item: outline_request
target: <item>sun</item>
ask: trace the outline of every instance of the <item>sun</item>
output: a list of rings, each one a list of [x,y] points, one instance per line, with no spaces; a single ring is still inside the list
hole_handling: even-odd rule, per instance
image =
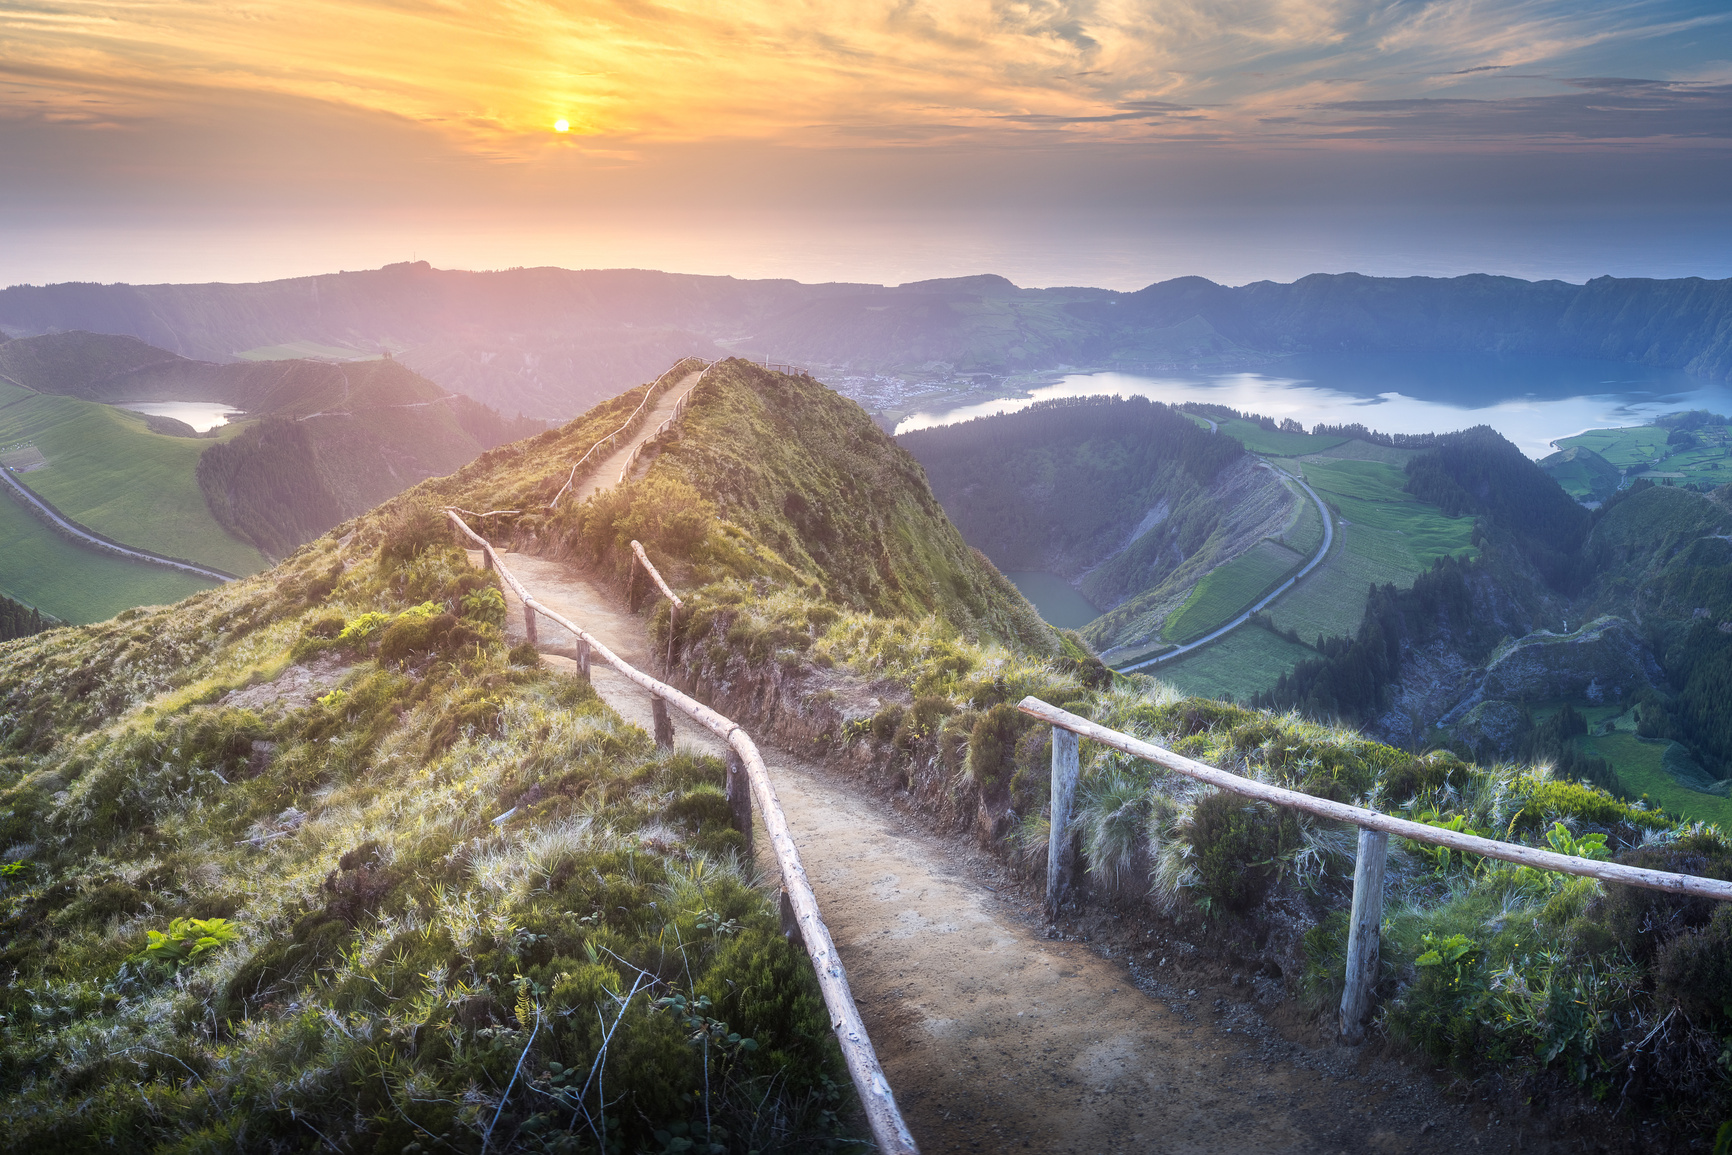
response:
[[[566,119],[561,118],[555,121],[553,126],[555,131],[561,133],[567,133],[570,129],[570,122]]]

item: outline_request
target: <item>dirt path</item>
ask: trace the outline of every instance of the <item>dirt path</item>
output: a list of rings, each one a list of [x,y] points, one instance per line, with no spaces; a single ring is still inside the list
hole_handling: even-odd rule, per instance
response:
[[[702,374],[702,369],[687,375],[664,392],[650,407],[637,434],[606,458],[590,473],[586,483],[595,489],[608,489],[617,484],[620,475],[636,446],[654,436],[658,427],[672,415],[679,402],[696,384]],[[580,485],[574,489],[580,495],[583,491]]]
[[[1078,933],[1050,939],[1036,896],[1001,876],[995,863],[921,829],[918,821],[826,770],[766,746],[763,753],[889,1080],[924,1152],[1395,1152],[1544,1150],[1546,1145],[1448,1100],[1409,1067],[1359,1051],[1291,1042],[1261,1016],[1245,987],[1185,966],[1186,945],[1158,939],[1090,943]],[[641,619],[626,613],[605,589],[559,562],[508,554],[505,563],[547,605],[589,629],[631,663],[655,669]],[[625,719],[650,728],[649,698],[599,663],[592,672],[598,691]],[[675,712],[676,742],[719,752],[718,742]],[[544,619],[538,629],[543,650],[566,650],[574,639]],[[521,641],[521,605],[511,597],[510,630]],[[545,654],[548,665],[571,672],[570,659]]]
[[[1100,932],[1100,912],[1091,916],[1092,933],[1048,929],[1037,894],[1004,877],[995,861],[923,829],[918,820],[822,767],[759,744],[879,1057],[913,1134],[924,1152],[1319,1152],[1545,1151],[1549,1143],[1445,1098],[1413,1069],[1364,1051],[1294,1043],[1266,1021],[1237,980],[1186,962],[1195,949],[1174,940]],[[509,553],[504,563],[546,606],[579,623],[638,669],[657,671],[643,622],[600,585],[564,563]],[[649,695],[598,661],[591,673],[596,690],[625,720],[652,728]],[[543,618],[537,630],[545,664],[575,674],[571,634]],[[700,375],[694,372],[663,395],[634,442],[649,438]],[[675,742],[720,754],[722,744],[674,710]],[[600,488],[613,485],[632,450],[628,443],[589,475]],[[508,591],[508,632],[513,643],[524,639],[522,603]],[[761,853],[760,868],[773,878],[775,862]]]

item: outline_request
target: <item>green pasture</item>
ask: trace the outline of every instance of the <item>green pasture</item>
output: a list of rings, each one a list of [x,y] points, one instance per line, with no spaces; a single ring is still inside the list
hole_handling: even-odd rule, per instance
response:
[[[1590,449],[1621,470],[1637,465],[1646,465],[1668,454],[1666,441],[1670,431],[1656,426],[1644,426],[1589,430],[1581,434],[1557,440],[1553,444],[1560,449],[1579,445]]]
[[[1170,616],[1163,627],[1163,636],[1169,640],[1184,642],[1197,638],[1220,626],[1244,610],[1304,560],[1302,555],[1272,540],[1264,540],[1232,560],[1206,574],[1198,583],[1181,607]]]
[[[1214,698],[1233,698],[1244,700],[1272,688],[1281,675],[1291,670],[1299,661],[1316,658],[1318,653],[1305,646],[1297,645],[1257,625],[1247,623],[1214,643],[1169,663],[1143,671],[1191,695]]]
[[[1573,459],[1552,464],[1541,463],[1545,470],[1566,492],[1579,501],[1601,498],[1606,495],[1598,486],[1615,486],[1619,479],[1614,475],[1605,474],[1602,466],[1599,474],[1589,464],[1578,457]]]
[[[1432,563],[1435,552],[1415,550],[1416,536],[1355,521],[1337,529],[1336,546],[1322,564],[1268,609],[1277,629],[1293,629],[1308,642],[1320,636],[1353,636],[1361,623],[1371,586],[1390,584],[1405,588]],[[1449,551],[1472,555],[1462,533],[1462,549]],[[1471,518],[1459,519],[1471,527]]]
[[[0,410],[24,398],[37,395],[33,391],[19,386],[3,378],[0,378]],[[0,443],[1,448],[4,443]]]
[[[80,624],[104,620],[125,609],[140,605],[173,603],[217,583],[158,566],[133,562],[76,544],[52,530],[25,509],[18,498],[9,494],[0,497],[0,592],[69,623]]]
[[[1407,479],[1405,471],[1398,466],[1380,461],[1325,458],[1305,461],[1301,466],[1305,479],[1316,489],[1337,495],[1373,501],[1400,503],[1417,503],[1418,499],[1404,489]]]
[[[243,576],[263,568],[266,562],[254,547],[228,534],[212,516],[195,479],[196,461],[212,440],[171,437],[150,432],[143,415],[66,396],[35,394],[0,408],[0,446],[33,443],[50,463],[19,478],[67,517],[117,541],[169,556],[199,562]],[[233,436],[241,427],[224,427],[224,436]]]
[[[1242,419],[1230,419],[1219,422],[1220,431],[1238,440],[1250,452],[1272,456],[1290,457],[1321,452],[1347,441],[1346,437],[1332,436],[1319,436],[1266,430],[1255,422]]]
[[[1354,635],[1361,621],[1371,585],[1391,584],[1405,588],[1440,555],[1472,557],[1472,517],[1447,518],[1440,509],[1401,490],[1406,474],[1394,464],[1369,460],[1323,460],[1303,463],[1304,476],[1347,523],[1337,527],[1335,549],[1312,573],[1269,608],[1276,628],[1296,630],[1302,638]]]
[[[1669,740],[1641,738],[1634,734],[1621,731],[1611,735],[1593,735],[1579,739],[1587,753],[1607,759],[1626,793],[1633,797],[1646,797],[1650,804],[1663,808],[1670,815],[1715,823],[1724,831],[1732,831],[1732,800],[1682,787],[1665,768],[1666,753],[1672,744]]]
[[[1322,544],[1324,533],[1323,521],[1315,502],[1302,490],[1292,487],[1299,500],[1299,512],[1293,525],[1283,534],[1282,542],[1305,558],[1310,558]]]

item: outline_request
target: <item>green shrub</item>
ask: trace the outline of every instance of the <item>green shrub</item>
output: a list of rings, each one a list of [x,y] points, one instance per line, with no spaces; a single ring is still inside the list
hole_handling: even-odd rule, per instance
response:
[[[1545,780],[1533,786],[1512,824],[1512,829],[1526,833],[1534,831],[1558,819],[1572,819],[1607,827],[1625,823],[1641,828],[1664,828],[1672,825],[1671,821],[1656,812],[1638,810],[1611,797],[1602,790],[1567,781]]]
[[[1732,1019],[1732,908],[1723,903],[1717,907],[1707,925],[1675,936],[1656,954],[1654,969],[1658,992],[1665,998],[1674,999],[1683,1010],[1699,1022]]]
[[[1195,806],[1182,835],[1193,848],[1199,888],[1213,905],[1230,912],[1243,913],[1261,901],[1278,874],[1278,857],[1298,840],[1298,822],[1291,811],[1274,809],[1230,793],[1218,792],[1204,796]]]
[[[379,549],[381,566],[393,568],[416,557],[435,545],[450,545],[454,531],[445,514],[431,505],[405,501],[394,506],[385,516],[384,530]]]
[[[145,961],[161,963],[173,967],[197,962],[205,955],[237,940],[240,936],[240,931],[224,918],[197,919],[193,918],[175,918],[166,931],[148,930],[148,944],[137,956]]]
[[[461,616],[500,629],[504,628],[507,612],[507,605],[501,592],[493,586],[487,586],[464,594],[460,601]]]
[[[894,731],[892,740],[897,749],[905,753],[911,752],[916,746],[934,737],[942,727],[944,719],[956,709],[947,699],[934,696],[924,696],[917,699],[902,717]]]
[[[1571,925],[1572,936],[1586,954],[1624,954],[1642,966],[1650,965],[1663,946],[1674,936],[1706,927],[1721,904],[1708,898],[1674,895],[1652,889],[1612,884],[1607,886],[1603,898],[1589,907],[1585,916]],[[1699,833],[1685,836],[1670,844],[1638,847],[1617,855],[1614,861],[1630,866],[1732,881],[1732,849],[1716,835]]]
[[[1007,783],[1013,774],[1017,741],[1024,729],[1033,724],[1011,704],[1000,702],[981,714],[969,737],[966,770],[968,778],[983,790]]]

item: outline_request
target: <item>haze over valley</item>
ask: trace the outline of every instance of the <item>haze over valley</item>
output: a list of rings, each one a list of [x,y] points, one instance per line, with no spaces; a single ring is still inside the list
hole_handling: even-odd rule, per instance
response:
[[[0,1033],[0,1155],[93,1151],[510,1155],[1189,1152],[1725,1153],[1732,1131],[1732,10],[1700,0],[1373,3],[929,0],[215,5],[44,0],[0,8]]]

